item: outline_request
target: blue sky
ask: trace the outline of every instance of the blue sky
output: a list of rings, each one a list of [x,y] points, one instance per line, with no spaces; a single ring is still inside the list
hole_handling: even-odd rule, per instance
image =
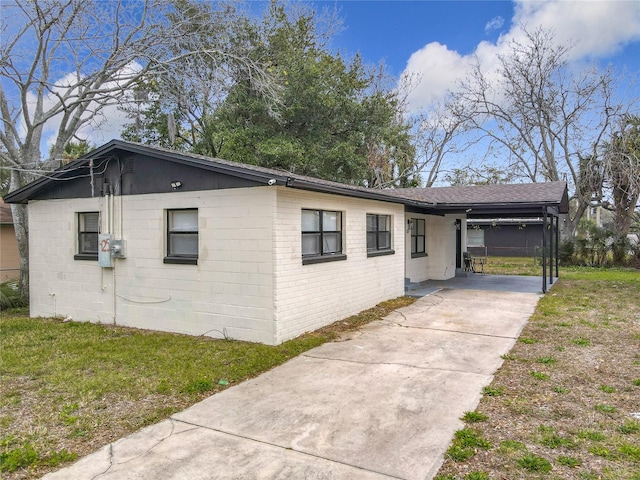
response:
[[[636,77],[635,89],[631,93],[637,102],[640,91],[640,1],[636,0],[535,0],[491,1],[363,0],[306,0],[319,8],[337,8],[345,28],[333,38],[332,47],[349,57],[359,52],[367,63],[376,64],[384,60],[390,73],[398,77],[404,73],[413,72],[421,79],[408,98],[408,106],[413,113],[428,109],[444,97],[447,90],[454,89],[457,81],[466,73],[475,54],[489,70],[495,66],[498,54],[505,51],[510,41],[522,37],[521,25],[526,24],[530,30],[540,27],[556,31],[556,39],[563,44],[574,43],[568,60],[580,69],[595,62],[604,65],[610,63],[620,72],[624,71]],[[90,142],[98,145],[118,136],[122,128],[123,115],[112,106],[105,110],[106,121],[98,128],[84,132]],[[263,0],[247,0],[256,14],[269,4]],[[56,121],[47,125],[46,140],[52,143],[57,127]]]
[[[378,1],[353,0],[334,3],[340,11],[346,29],[335,38],[335,46],[350,53],[359,52],[369,61],[374,62],[384,59],[393,74],[398,75],[403,71],[411,54],[432,42],[439,42],[462,54],[472,53],[480,41],[496,41],[502,29],[491,29],[485,32],[485,26],[493,19],[502,18],[504,28],[508,28],[510,20],[513,15],[513,6],[512,2],[494,1]],[[322,1],[315,3],[319,6],[333,6],[334,2]]]
[[[619,71],[638,76],[640,72],[640,2],[636,0],[581,1],[535,0],[495,1],[355,0],[345,1],[317,0],[313,2],[320,10],[324,7],[337,7],[344,22],[344,30],[334,38],[333,47],[348,56],[359,52],[368,63],[377,63],[383,59],[392,74],[398,76],[405,72],[417,72],[422,78],[421,84],[410,98],[410,105],[413,110],[427,108],[431,103],[440,99],[447,89],[455,87],[455,80],[464,74],[474,54],[486,65],[495,64],[498,54],[506,49],[509,41],[522,37],[521,25],[526,25],[529,30],[541,27],[555,31],[557,42],[573,45],[568,60],[579,68],[596,63],[602,66],[610,64]]]

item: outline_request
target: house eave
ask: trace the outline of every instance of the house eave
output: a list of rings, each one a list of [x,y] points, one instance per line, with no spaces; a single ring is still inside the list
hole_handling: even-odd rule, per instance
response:
[[[315,182],[312,180],[293,177],[289,177],[286,184],[287,187],[291,188],[345,196],[385,202],[399,204],[407,206],[413,206],[432,211],[437,214],[433,204],[426,202],[420,202],[387,194],[383,191],[371,189],[369,190],[351,188],[347,186],[330,185],[323,182]]]

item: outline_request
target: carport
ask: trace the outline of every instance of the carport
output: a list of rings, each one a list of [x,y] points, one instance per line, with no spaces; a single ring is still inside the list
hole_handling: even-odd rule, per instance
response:
[[[569,212],[568,191],[566,182],[547,182],[543,183],[519,184],[504,184],[469,186],[438,187],[418,189],[397,189],[395,193],[419,202],[425,202],[443,214],[465,213],[468,219],[487,219],[542,218],[542,292],[546,293],[549,287],[558,276],[559,233],[561,217]],[[463,225],[459,225],[457,237],[457,254],[456,263],[458,268],[462,268],[462,253],[467,249],[462,233]]]
[[[474,275],[472,276],[459,276],[444,280],[428,280],[423,282],[406,285],[406,296],[419,298],[445,289],[468,290],[501,292],[516,293],[527,293],[542,294],[538,277],[528,276],[502,275]]]

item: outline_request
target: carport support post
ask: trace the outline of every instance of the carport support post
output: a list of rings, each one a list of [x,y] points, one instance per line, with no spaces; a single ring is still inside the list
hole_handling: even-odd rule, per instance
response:
[[[558,256],[560,253],[560,215],[557,215],[556,218],[556,278],[560,278],[560,273],[558,273]]]
[[[547,211],[545,207],[543,210],[543,217],[542,240],[542,265],[543,269],[542,282],[542,292],[546,294],[547,288],[546,267],[547,257],[546,253],[547,249],[547,237],[546,233],[547,227]]]
[[[553,213],[550,218],[549,227],[549,285],[552,286],[553,284],[553,275],[554,253],[554,218]]]

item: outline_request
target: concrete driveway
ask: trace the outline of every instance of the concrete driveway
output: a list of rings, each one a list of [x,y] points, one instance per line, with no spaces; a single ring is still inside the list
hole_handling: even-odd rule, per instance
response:
[[[348,338],[313,349],[281,366],[205,400],[161,423],[151,426],[109,445],[66,468],[48,475],[46,479],[284,479],[430,479],[437,473],[454,432],[464,426],[459,417],[477,407],[483,386],[488,385],[501,362],[500,356],[510,350],[541,295],[534,293],[443,289],[417,300],[414,304],[394,312],[382,321],[370,324]]]

